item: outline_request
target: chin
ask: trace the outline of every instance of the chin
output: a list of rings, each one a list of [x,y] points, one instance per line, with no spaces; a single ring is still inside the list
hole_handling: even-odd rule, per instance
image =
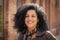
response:
[[[34,27],[32,26],[26,26],[29,27]]]

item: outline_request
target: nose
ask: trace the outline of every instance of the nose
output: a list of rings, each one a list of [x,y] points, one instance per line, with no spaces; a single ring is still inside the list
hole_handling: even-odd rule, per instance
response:
[[[29,17],[29,20],[32,20],[32,17]]]

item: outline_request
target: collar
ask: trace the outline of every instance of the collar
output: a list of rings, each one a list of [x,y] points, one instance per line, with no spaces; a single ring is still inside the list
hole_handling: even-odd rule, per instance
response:
[[[28,30],[26,34],[31,36],[32,34],[36,33],[36,29],[35,29],[30,32],[29,33]]]
[[[43,32],[37,31],[36,36],[40,36],[44,35],[46,31]]]
[[[36,33],[36,36],[41,36],[45,34],[47,32],[45,31],[42,32],[40,31],[33,30],[32,32],[26,32],[26,35],[28,35]]]

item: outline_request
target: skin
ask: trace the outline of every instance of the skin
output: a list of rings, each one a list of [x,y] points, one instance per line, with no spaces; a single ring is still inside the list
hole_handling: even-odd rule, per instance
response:
[[[35,29],[36,29],[36,28],[38,21],[37,12],[36,14],[35,10],[28,10],[26,14],[25,20],[25,24],[27,27],[29,32],[30,32]]]

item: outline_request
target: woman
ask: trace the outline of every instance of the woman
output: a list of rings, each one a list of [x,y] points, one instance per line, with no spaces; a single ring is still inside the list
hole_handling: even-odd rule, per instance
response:
[[[17,12],[15,16],[15,28],[19,29],[18,30],[19,35],[18,40],[56,40],[54,36],[48,31],[48,27],[45,19],[45,14],[43,10],[41,9],[42,8],[35,4],[26,4],[22,6],[17,10]]]

